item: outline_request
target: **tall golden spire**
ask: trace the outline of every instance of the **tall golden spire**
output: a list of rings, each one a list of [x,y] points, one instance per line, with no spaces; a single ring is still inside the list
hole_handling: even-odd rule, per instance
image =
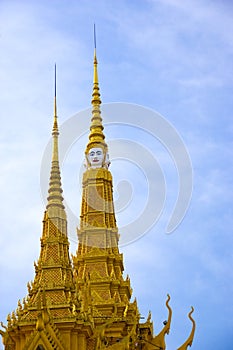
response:
[[[92,106],[92,116],[90,129],[89,140],[88,145],[87,143],[86,154],[87,154],[90,149],[94,147],[102,147],[103,149],[104,154],[106,155],[107,151],[107,145],[104,140],[105,140],[105,137],[103,132],[104,126],[103,128],[101,113],[100,108],[101,102],[99,88],[98,73],[97,64],[98,66],[96,51],[96,39],[95,24],[94,27],[94,60],[93,83],[92,102],[91,100]]]
[[[113,339],[113,344],[119,338],[124,336],[127,323],[130,331],[138,317],[138,313],[137,304],[130,302],[132,292],[129,278],[124,279],[123,274],[123,256],[119,252],[118,244],[119,238],[118,229],[116,223],[113,199],[113,192],[112,175],[108,168],[107,151],[107,146],[103,132],[103,128],[100,107],[101,102],[100,97],[97,67],[96,48],[95,44],[94,55],[94,68],[92,102],[92,114],[89,139],[86,150],[87,164],[87,168],[83,175],[83,188],[80,221],[80,227],[78,231],[78,239],[79,243],[77,253],[73,260],[77,285],[82,295],[82,299],[85,300],[86,286],[89,286],[89,296],[86,304],[92,311],[95,324],[102,327],[104,323],[109,332],[112,328]],[[101,349],[98,339],[95,348]],[[97,331],[102,336],[101,328],[98,327]],[[116,326],[116,322],[120,323]],[[99,338],[95,334],[94,337]]]
[[[41,249],[38,261],[35,265],[35,277],[32,285],[28,287],[29,296],[28,299],[28,313],[24,316],[26,321],[31,317],[39,317],[38,310],[43,295],[51,314],[54,318],[64,317],[69,318],[73,317],[71,308],[71,304],[75,299],[75,287],[73,277],[72,267],[69,255],[69,244],[67,230],[67,223],[65,209],[63,203],[60,170],[59,164],[58,141],[59,132],[58,128],[57,117],[56,84],[56,64],[55,67],[55,83],[54,106],[54,113],[52,135],[52,160],[47,204],[43,222],[43,228],[41,240]],[[38,326],[37,330],[42,331],[44,326],[38,318]]]
[[[54,106],[54,116],[52,134],[53,139],[52,142],[52,162],[51,169],[49,186],[48,195],[48,202],[46,207],[49,219],[59,218],[66,219],[66,215],[64,209],[62,193],[60,170],[59,164],[58,141],[59,132],[58,128],[57,115],[56,87],[56,64],[55,66],[55,83]]]

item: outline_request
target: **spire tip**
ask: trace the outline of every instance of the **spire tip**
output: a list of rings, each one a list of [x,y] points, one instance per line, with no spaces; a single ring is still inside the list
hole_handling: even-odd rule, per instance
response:
[[[56,89],[57,91],[56,72],[56,64],[55,62],[54,71],[54,117],[53,132],[58,132],[57,117],[57,104],[56,97],[57,93]]]
[[[95,22],[94,25],[94,48],[96,51],[96,31]]]
[[[55,95],[54,95],[56,99],[56,61],[54,67],[55,81]]]

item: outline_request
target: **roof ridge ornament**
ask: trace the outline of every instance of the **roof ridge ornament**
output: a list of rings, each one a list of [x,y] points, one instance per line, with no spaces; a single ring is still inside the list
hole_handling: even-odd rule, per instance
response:
[[[183,345],[178,348],[177,350],[187,350],[188,346],[190,346],[191,347],[193,342],[194,336],[196,325],[196,324],[193,318],[192,319],[192,314],[194,311],[194,309],[191,305],[191,310],[188,314],[188,316],[192,323],[192,328],[189,336]]]
[[[159,349],[164,349],[166,348],[165,339],[165,335],[170,333],[169,332],[171,323],[172,314],[172,310],[169,304],[170,299],[170,295],[168,293],[167,295],[166,306],[168,310],[168,320],[164,321],[164,326],[163,328],[157,336],[156,335],[152,341],[152,345],[153,345]]]

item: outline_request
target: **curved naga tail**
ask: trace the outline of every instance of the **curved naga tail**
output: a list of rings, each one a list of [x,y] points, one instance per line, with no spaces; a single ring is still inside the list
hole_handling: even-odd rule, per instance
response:
[[[194,309],[195,308],[191,307],[191,311],[189,312],[188,316],[192,323],[192,329],[189,336],[183,345],[176,350],[187,350],[188,346],[190,346],[191,347],[193,342],[194,336],[196,325],[194,320],[191,315],[192,315],[193,311],[194,313]]]
[[[169,307],[170,296],[171,295],[167,294],[166,306],[167,306],[169,312],[168,315],[168,320],[164,322],[164,327],[158,335],[153,338],[151,345],[159,349],[165,350],[166,346],[165,341],[165,335],[170,333],[169,332],[171,323],[172,314],[172,310],[170,306]]]

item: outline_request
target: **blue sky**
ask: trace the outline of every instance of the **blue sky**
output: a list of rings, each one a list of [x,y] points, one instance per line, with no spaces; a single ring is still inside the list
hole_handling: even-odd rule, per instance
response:
[[[97,48],[102,102],[120,102],[137,104],[159,112],[173,125],[183,140],[191,157],[193,169],[193,193],[189,208],[181,224],[171,235],[166,234],[166,226],[177,195],[178,183],[176,169],[170,156],[162,145],[135,129],[106,128],[106,137],[115,140],[121,132],[121,137],[149,147],[161,166],[166,182],[166,198],[163,211],[155,226],[139,240],[121,248],[124,255],[125,272],[129,274],[142,316],[147,316],[148,310],[152,311],[155,333],[159,332],[167,315],[165,304],[166,294],[170,292],[173,311],[173,320],[170,333],[167,337],[167,349],[174,349],[181,345],[189,333],[191,325],[187,317],[191,304],[195,309],[194,317],[198,325],[192,350],[229,348],[233,340],[232,303],[230,299],[233,291],[232,183],[233,85],[233,5],[231,1],[189,0],[101,1],[6,1],[0,1],[0,152],[2,164],[0,182],[1,199],[0,272],[0,320],[4,321],[8,313],[16,308],[18,300],[26,295],[26,283],[34,277],[33,262],[38,259],[44,206],[41,194],[40,174],[42,157],[50,136],[53,111],[53,91],[54,63],[57,62],[58,102],[58,112],[60,125],[90,105],[92,85],[93,37],[93,22],[97,28]],[[127,217],[134,221],[134,213],[140,213],[146,190],[145,176],[130,167],[130,161],[126,166],[113,158],[111,169],[116,189],[118,181],[127,180],[133,189],[131,204],[117,214],[119,229],[123,226]],[[77,216],[79,215],[80,187],[77,173],[81,166],[86,139],[84,135],[71,149],[62,166],[64,197]],[[74,229],[71,224],[71,252],[75,253],[76,245]]]

